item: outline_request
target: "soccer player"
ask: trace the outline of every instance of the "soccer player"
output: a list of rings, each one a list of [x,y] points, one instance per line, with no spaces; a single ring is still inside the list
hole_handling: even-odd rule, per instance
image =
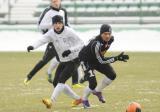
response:
[[[85,73],[85,78],[86,76],[89,83],[89,87],[86,87],[83,96],[83,104],[84,108],[86,108],[90,107],[90,105],[88,99],[89,95],[92,93],[97,96],[100,102],[105,103],[105,100],[103,96],[102,95],[102,90],[107,86],[116,78],[116,74],[110,63],[114,63],[116,61],[127,61],[129,58],[129,56],[124,54],[123,52],[117,56],[109,57],[104,57],[104,55],[106,51],[110,46],[113,41],[112,31],[111,26],[107,24],[103,24],[100,29],[100,34],[94,39],[90,41],[90,42],[87,46],[83,47],[79,54],[79,57],[82,62],[82,67]],[[97,83],[95,75],[94,70],[96,70],[105,75],[104,79],[101,82],[97,87]]]
[[[54,17],[56,15],[61,15],[64,19],[63,21],[66,26],[68,26],[68,22],[67,13],[65,9],[63,8],[61,8],[61,0],[51,0],[51,6],[47,7],[42,13],[39,19],[38,26],[39,24],[39,27],[43,34],[47,33],[48,31],[48,30],[52,28],[52,17]],[[53,69],[55,69],[59,63],[56,59],[55,56],[56,56],[56,52],[54,46],[52,42],[48,43],[48,44],[43,57],[42,60],[39,61],[35,66],[29,73],[27,76],[28,77],[24,80],[24,84],[27,85],[28,85],[28,84],[34,75],[43,67],[52,59],[50,67],[49,67],[47,72],[48,76],[48,80],[51,84],[52,82],[52,76],[51,74]],[[74,74],[76,75],[73,75],[72,80],[73,87],[81,87],[78,83],[78,71],[75,71]]]
[[[73,106],[75,106],[81,103],[82,100],[81,100],[80,96],[79,96],[66,84],[65,83],[71,76],[74,71],[77,70],[78,65],[79,67],[79,62],[78,55],[80,50],[84,45],[83,41],[81,40],[75,32],[75,31],[68,27],[63,25],[63,20],[62,16],[58,15],[55,15],[52,20],[53,28],[46,33],[41,39],[34,44],[28,47],[28,51],[33,50],[44,44],[49,42],[53,42],[55,49],[57,53],[56,57],[60,62],[56,71],[55,76],[56,83],[54,83],[55,88],[53,92],[51,97],[51,101],[47,99],[43,99],[43,103],[45,104],[47,108],[51,108],[52,102],[55,103],[60,93],[63,92],[75,100],[73,103]]]

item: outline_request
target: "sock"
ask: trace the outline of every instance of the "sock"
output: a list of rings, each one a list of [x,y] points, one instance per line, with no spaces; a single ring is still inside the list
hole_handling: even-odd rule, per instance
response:
[[[104,88],[110,84],[112,83],[110,82],[114,81],[108,78],[109,77],[104,77],[102,81],[98,84],[95,90],[98,92],[101,92]]]
[[[81,66],[79,66],[77,70],[78,70],[78,80],[79,82],[81,78],[82,79],[83,76],[84,78],[84,72]]]
[[[85,88],[83,95],[83,99],[82,97],[83,100],[88,100],[89,95],[93,92],[92,91],[88,86]]]
[[[65,84],[64,93],[74,99],[80,99],[80,95],[79,97],[67,84]]]
[[[47,71],[47,74],[52,74],[52,71],[56,68],[59,63],[56,58],[53,58],[51,61],[50,65]]]
[[[51,98],[51,100],[55,103],[57,99],[57,98],[60,94],[60,93],[64,91],[65,85],[66,84],[60,83],[59,82],[53,91]]]

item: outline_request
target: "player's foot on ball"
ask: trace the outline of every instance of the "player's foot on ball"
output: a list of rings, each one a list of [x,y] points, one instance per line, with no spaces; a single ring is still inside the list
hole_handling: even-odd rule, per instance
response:
[[[98,92],[94,91],[92,92],[94,96],[95,94],[98,98],[100,102],[105,103],[106,102],[103,96],[102,97],[102,92]]]
[[[52,101],[49,99],[42,99],[43,104],[45,104],[46,108],[50,109],[52,106]]]
[[[82,99],[80,98],[81,99],[74,100],[72,103],[72,107],[78,106],[78,105],[82,103]]]
[[[90,108],[90,105],[88,100],[83,100],[82,103],[84,108]]]
[[[24,85],[26,85],[27,86],[30,82],[31,81],[27,78],[25,78],[24,81]]]
[[[47,79],[49,83],[50,83],[54,82],[52,80],[52,74],[48,74],[48,78]]]
[[[78,83],[77,84],[73,84],[72,87],[73,88],[80,88],[84,87],[84,86]]]

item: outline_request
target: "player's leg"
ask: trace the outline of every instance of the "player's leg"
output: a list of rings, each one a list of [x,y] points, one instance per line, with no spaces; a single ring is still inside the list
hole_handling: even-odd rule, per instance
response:
[[[88,79],[87,79],[89,83],[89,86],[86,87],[84,91],[82,99],[83,99],[83,103],[82,101],[83,104],[84,109],[85,108],[89,108],[90,106],[88,98],[90,95],[95,89],[97,85],[97,83],[95,75],[93,71],[94,70],[90,70],[87,72],[89,73],[84,75],[88,75]]]
[[[74,71],[72,75],[72,88],[82,88],[83,87],[79,82],[80,71],[79,67],[75,70]]]
[[[52,105],[52,101],[54,103],[55,102],[57,97],[58,97],[59,93],[61,93],[64,89],[64,85],[62,84],[60,84],[57,86],[59,78],[61,73],[65,67],[66,66],[62,63],[60,63],[57,68],[55,74],[54,80],[53,81],[53,85],[55,89],[54,89],[52,94],[51,99],[45,99],[47,98],[43,99],[42,98],[42,102],[46,105],[46,108],[51,108]],[[54,92],[54,96],[53,94]]]
[[[65,67],[65,64],[61,63],[59,63],[58,67],[57,67],[53,81],[53,84],[54,88],[57,86],[61,73]]]
[[[52,97],[51,98],[53,102],[55,102],[60,93],[63,92],[70,97],[74,99],[79,100],[81,99],[80,96],[79,96],[66,84],[65,83],[71,76],[71,75],[75,68],[75,63],[73,62],[69,62],[65,63],[61,63],[62,65],[64,64],[64,68],[62,70],[60,74],[57,75],[61,75],[60,76],[58,80],[58,83],[54,90],[52,94]],[[58,70],[60,68],[56,69]],[[61,66],[57,66],[59,67]]]
[[[49,43],[44,54],[43,59],[39,61],[29,73],[27,76],[28,77],[24,80],[24,84],[27,85],[32,78],[40,69],[44,67],[44,65],[46,65],[54,56],[53,49],[52,51],[53,44],[51,43]]]
[[[51,84],[52,82],[52,74],[53,70],[57,67],[59,63],[56,58],[55,56],[51,61],[50,65],[47,71],[48,76],[48,80]]]
[[[102,64],[104,65],[100,64],[97,69],[98,71],[105,75],[105,76],[102,80],[100,84],[97,86],[96,90],[98,91],[102,91],[106,86],[110,85],[113,80],[115,80],[116,76],[116,74],[113,68],[110,64]]]
[[[116,74],[114,70],[110,64],[99,64],[96,69],[98,71],[105,75],[105,76],[98,85],[93,93],[93,94],[97,96],[100,102],[101,101],[103,103],[105,103],[105,100],[103,96],[102,95],[102,90],[106,87],[111,84],[112,81],[116,78]]]

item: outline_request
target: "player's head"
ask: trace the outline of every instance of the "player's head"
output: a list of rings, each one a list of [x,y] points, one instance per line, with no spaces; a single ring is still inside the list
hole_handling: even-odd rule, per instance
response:
[[[61,4],[61,0],[51,0],[51,6],[55,8],[59,9]]]
[[[112,30],[111,26],[107,24],[103,24],[100,29],[100,35],[103,40],[107,42],[108,41],[110,40],[111,36]]]
[[[52,18],[52,22],[54,29],[55,32],[60,33],[62,32],[64,28],[63,17],[59,15],[57,15]]]

